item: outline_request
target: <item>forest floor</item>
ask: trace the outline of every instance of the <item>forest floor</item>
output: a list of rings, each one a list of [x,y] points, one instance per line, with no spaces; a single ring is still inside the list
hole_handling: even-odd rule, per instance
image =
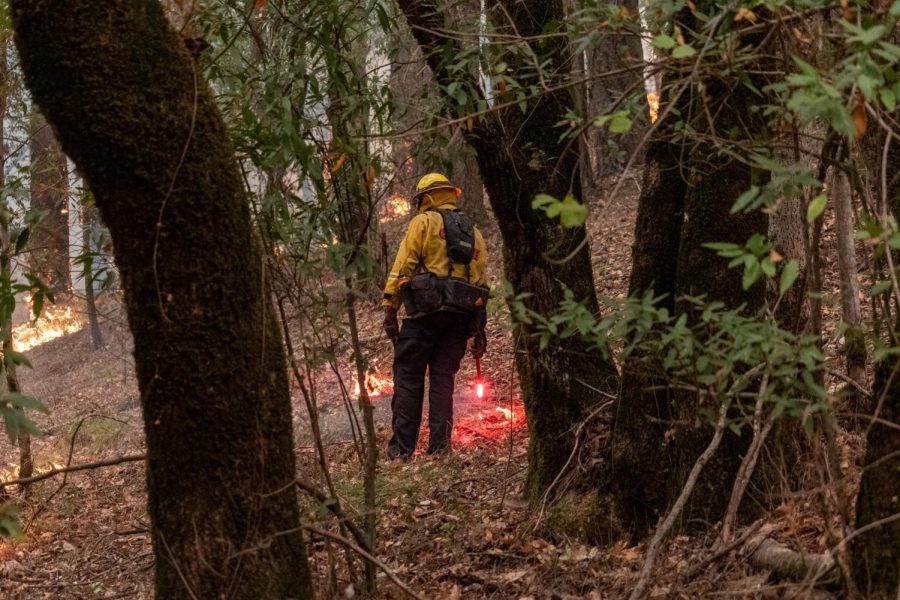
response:
[[[526,464],[527,433],[512,361],[512,337],[506,324],[494,318],[484,368],[490,383],[488,398],[480,400],[473,394],[474,363],[466,358],[458,380],[453,454],[439,459],[418,455],[408,463],[379,462],[377,487],[378,527],[376,555],[400,578],[426,598],[621,598],[634,586],[645,548],[620,542],[604,547],[587,546],[550,522],[549,511],[521,505],[518,494]],[[0,541],[0,598],[152,598],[153,565],[141,460],[53,477],[28,487],[27,496],[15,491],[11,500],[21,506],[25,533],[21,539]],[[32,369],[21,372],[22,386],[45,403],[51,412],[36,419],[45,437],[32,441],[37,471],[143,453],[143,436],[139,400],[130,352],[130,334],[114,305],[103,325],[105,347],[94,351],[86,328],[31,349]],[[693,580],[676,583],[674,575],[707,556],[711,538],[674,536],[658,561],[653,597],[818,597],[810,586],[770,582],[769,572],[752,569],[737,550],[703,569]],[[315,382],[323,432],[337,494],[350,514],[362,506],[362,467],[336,374],[322,371]],[[598,287],[602,296],[621,297],[626,294],[635,203],[633,191],[613,206],[595,207],[589,224]],[[772,536],[799,550],[822,553],[830,544],[822,516],[811,496],[790,497],[761,524]],[[321,598],[350,597],[343,550],[326,540],[315,540],[312,555]],[[390,345],[380,335],[380,310],[369,310],[362,320],[362,337],[381,373],[390,372]],[[294,409],[300,473],[315,472],[306,408],[299,391],[294,394]],[[389,387],[374,397],[380,446],[385,447],[390,428]],[[4,438],[0,444],[0,479],[15,478],[19,454]],[[861,447],[858,436],[841,435],[845,469],[856,463]],[[401,598],[403,594],[381,574],[379,578],[382,597]],[[829,330],[827,344],[830,356],[838,356],[840,336]],[[800,463],[813,488],[818,477],[810,463]],[[826,312],[833,311],[837,301],[833,289],[825,295]],[[320,520],[321,514],[305,499],[309,520]]]

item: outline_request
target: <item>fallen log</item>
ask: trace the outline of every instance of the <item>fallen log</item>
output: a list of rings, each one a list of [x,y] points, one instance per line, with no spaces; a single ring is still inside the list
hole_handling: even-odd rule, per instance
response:
[[[839,572],[836,561],[830,553],[818,554],[803,553],[791,549],[779,542],[768,537],[763,533],[750,539],[745,545],[742,552],[752,566],[761,569],[769,570],[775,578],[796,581],[807,581],[819,586],[836,583],[839,579]]]

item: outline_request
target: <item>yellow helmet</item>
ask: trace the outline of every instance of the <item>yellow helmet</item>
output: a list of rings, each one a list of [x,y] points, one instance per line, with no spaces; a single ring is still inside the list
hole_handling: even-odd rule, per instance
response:
[[[440,173],[429,173],[421,178],[416,186],[414,197],[414,201],[417,201],[426,193],[439,189],[446,189],[453,190],[457,197],[462,194],[462,190],[452,185],[447,177]]]

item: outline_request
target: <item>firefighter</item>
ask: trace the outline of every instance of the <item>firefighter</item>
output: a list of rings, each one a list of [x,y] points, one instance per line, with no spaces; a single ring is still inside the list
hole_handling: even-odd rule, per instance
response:
[[[486,350],[485,332],[487,291],[486,280],[487,251],[483,237],[468,217],[459,212],[457,201],[462,191],[451,184],[447,177],[437,172],[423,176],[417,185],[413,201],[416,212],[400,245],[384,290],[384,331],[394,344],[392,419],[393,434],[388,447],[388,456],[392,459],[408,459],[415,450],[421,423],[426,370],[429,377],[429,454],[449,453],[453,420],[454,379],[471,337],[473,358],[481,358]],[[398,322],[398,310],[402,305],[406,313],[402,326]]]

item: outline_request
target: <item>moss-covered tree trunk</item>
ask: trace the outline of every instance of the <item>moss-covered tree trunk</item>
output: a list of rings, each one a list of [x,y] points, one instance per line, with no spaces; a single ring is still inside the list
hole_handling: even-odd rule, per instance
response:
[[[641,296],[651,289],[669,311],[694,317],[691,303],[676,301],[681,295],[702,296],[734,308],[744,304],[748,313],[756,312],[764,302],[765,285],[758,284],[745,292],[741,283],[742,271],[727,267],[728,261],[702,245],[708,242],[732,242],[742,246],[754,233],[766,234],[767,218],[761,211],[731,215],[731,208],[738,197],[752,186],[754,174],[746,162],[736,158],[732,145],[762,140],[767,134],[765,120],[749,108],[760,100],[741,84],[710,74],[708,67],[692,70],[686,62],[680,77],[674,74],[663,89],[659,126],[647,151],[645,175],[636,223],[630,293]],[[665,387],[666,381],[655,357],[636,354],[625,365],[609,448],[610,466],[604,478],[612,495],[613,524],[626,528],[637,538],[655,524],[660,514],[673,504],[684,486],[688,473],[713,434],[712,426],[700,417],[700,399],[683,391],[648,391]],[[727,433],[717,453],[706,466],[685,510],[686,518],[698,517],[713,523],[723,516],[749,435],[742,438]],[[685,120],[702,135],[702,143],[677,133]],[[697,29],[688,10],[679,15],[685,32]],[[703,104],[715,103],[716,120],[711,124]],[[765,85],[754,80],[760,90]]]
[[[636,352],[622,366],[622,381],[616,405],[608,448],[609,464],[604,487],[611,492],[614,500],[608,507],[613,512],[610,524],[628,530],[634,538],[639,538],[658,521],[660,512],[666,505],[665,487],[659,484],[670,462],[664,443],[665,431],[670,427],[672,395],[665,387],[658,358]],[[679,166],[682,160],[681,146],[673,142],[669,119],[660,124],[648,146],[634,236],[629,294],[641,298],[650,291],[670,313],[675,311],[675,286],[682,226],[684,221],[684,196],[687,184]]]
[[[282,343],[263,275],[263,255],[253,229],[234,154],[208,87],[156,0],[18,0],[11,2],[16,39],[28,87],[91,188],[114,240],[115,256],[123,282],[145,422],[149,511],[156,564],[157,598],[307,598],[312,591],[293,482],[295,476],[288,381]]]
[[[536,194],[545,193],[561,198],[570,193],[581,200],[581,188],[576,144],[561,139],[557,124],[575,102],[570,90],[545,93],[525,102],[525,112],[519,106],[501,108],[478,120],[464,134],[476,152],[479,169],[502,236],[505,275],[516,294],[528,294],[523,303],[534,312],[549,316],[557,311],[567,288],[593,312],[599,308],[593,281],[589,250],[584,227],[564,228],[530,206]],[[573,339],[541,348],[531,325],[519,323],[516,328],[516,364],[521,384],[530,434],[529,463],[525,486],[526,496],[536,500],[558,475],[571,452],[574,430],[584,415],[584,410],[602,399],[593,389],[615,390],[617,374],[613,365],[596,351]],[[496,7],[498,15],[488,15],[507,33],[515,33],[528,43],[537,63],[566,72],[569,57],[566,37],[541,35],[561,26],[564,10],[560,1],[507,2]],[[450,55],[451,42],[432,33],[444,27],[439,5],[429,1],[403,0],[399,3],[438,81],[445,87],[455,80],[477,95],[478,83],[451,73],[441,57]],[[522,85],[535,83],[521,52],[508,58]],[[510,100],[499,89],[498,102]]]
[[[54,292],[65,292],[71,288],[71,281],[69,260],[68,177],[67,160],[52,130],[41,113],[35,110],[30,121],[31,137],[29,142],[31,159],[31,170],[30,200],[32,210],[39,211],[43,217],[39,225],[35,227],[29,239],[30,261],[34,270]]]
[[[763,306],[765,299],[765,283],[758,282],[748,290],[742,289],[742,269],[728,268],[729,259],[720,257],[702,244],[713,242],[728,242],[742,245],[755,234],[767,234],[768,218],[762,211],[733,215],[729,212],[736,199],[752,186],[751,168],[736,158],[700,154],[697,164],[688,175],[692,182],[688,187],[685,202],[685,218],[679,255],[676,291],[678,296],[704,296],[708,302],[719,301],[731,309],[744,305],[746,314],[755,314]],[[751,437],[747,432],[740,436],[726,431],[718,451],[707,464],[685,509],[685,519],[701,519],[709,524],[722,518],[729,501],[736,474]],[[692,392],[680,392],[675,395],[672,417],[674,425],[667,451],[673,463],[672,477],[667,480],[667,498],[671,503],[678,496],[693,465],[713,434],[713,424],[703,420],[700,410],[703,399]],[[693,316],[693,307],[685,302],[678,310]],[[750,91],[735,90],[733,97]],[[722,129],[727,130],[728,126],[722,122]]]

